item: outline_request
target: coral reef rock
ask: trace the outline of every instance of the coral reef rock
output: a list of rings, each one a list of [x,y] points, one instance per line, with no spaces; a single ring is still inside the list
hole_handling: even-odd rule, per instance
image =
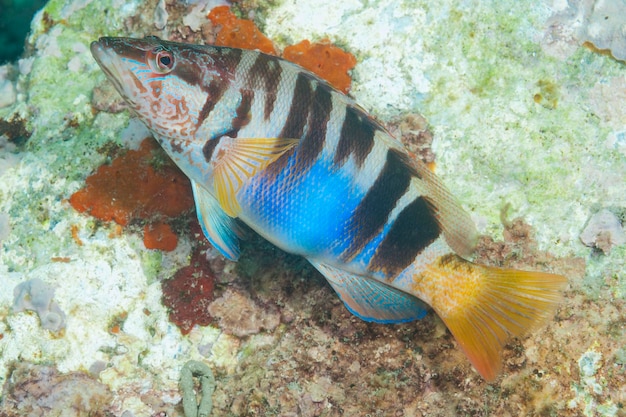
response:
[[[8,417],[35,416],[58,417],[77,417],[81,416],[100,417],[111,415],[107,407],[111,403],[112,395],[108,387],[81,372],[73,372],[66,374],[59,373],[54,367],[37,365],[28,363],[17,363],[4,387],[3,398],[0,408],[0,415]]]
[[[263,329],[270,331],[276,328],[280,322],[280,316],[278,312],[260,307],[251,299],[240,293],[235,291],[227,290],[222,296],[214,301],[209,307],[209,311],[211,315],[219,320],[219,326],[226,332],[241,337],[259,333]]]
[[[581,241],[587,246],[599,249],[606,254],[610,253],[612,247],[622,245],[626,242],[626,234],[617,216],[606,208],[592,215],[580,236]]]
[[[554,56],[564,58],[572,54],[579,45],[587,43],[601,51],[609,51],[613,57],[619,60],[626,61],[626,36],[624,36],[624,28],[626,24],[626,2],[620,0],[616,1],[590,0],[575,0],[561,3],[568,4],[566,8],[557,11],[548,22],[548,28],[544,36],[548,41],[549,46],[545,51]]]

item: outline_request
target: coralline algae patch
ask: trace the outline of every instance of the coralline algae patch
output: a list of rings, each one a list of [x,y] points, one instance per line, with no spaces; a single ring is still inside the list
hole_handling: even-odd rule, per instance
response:
[[[195,245],[190,258],[189,265],[180,269],[170,278],[162,281],[163,303],[168,309],[169,320],[178,326],[182,334],[186,336],[196,325],[206,326],[212,323],[213,319],[209,312],[209,304],[214,300],[215,275],[207,258],[207,251],[211,247],[203,236],[199,223],[193,221],[190,235],[195,239]]]

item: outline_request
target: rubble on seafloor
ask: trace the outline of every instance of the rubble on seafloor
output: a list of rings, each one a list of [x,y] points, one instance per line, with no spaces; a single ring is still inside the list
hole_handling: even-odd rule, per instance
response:
[[[0,70],[0,161],[0,416],[37,415],[58,416],[183,416],[178,380],[189,359],[205,363],[216,377],[212,415],[309,416],[369,415],[376,416],[621,416],[626,402],[626,316],[626,246],[623,241],[626,116],[624,66],[597,49],[608,49],[613,58],[622,59],[620,41],[612,35],[624,22],[613,11],[621,5],[593,1],[526,3],[504,1],[488,5],[462,0],[440,2],[380,0],[363,5],[326,0],[242,1],[208,14],[213,3],[153,0],[132,2],[52,0],[34,19],[25,58]],[[489,385],[475,372],[441,321],[433,313],[418,322],[396,325],[366,323],[351,315],[322,277],[304,259],[283,253],[248,230],[238,264],[223,259],[203,238],[188,203],[176,213],[138,214],[142,207],[127,208],[120,226],[76,212],[69,203],[94,173],[143,165],[156,177],[168,163],[154,147],[140,144],[147,132],[132,119],[89,55],[88,44],[99,36],[142,36],[148,34],[184,42],[262,42],[283,53],[291,43],[298,57],[314,46],[312,66],[328,69],[317,57],[334,56],[338,44],[347,51],[335,73],[355,76],[341,87],[376,114],[406,146],[438,172],[473,216],[482,234],[475,260],[490,265],[561,273],[570,283],[555,317],[533,333],[505,346],[503,375]],[[62,333],[46,328],[60,324],[14,308],[14,290],[30,281],[47,290],[37,308],[65,314]],[[123,158],[139,154],[149,157],[141,163]]]

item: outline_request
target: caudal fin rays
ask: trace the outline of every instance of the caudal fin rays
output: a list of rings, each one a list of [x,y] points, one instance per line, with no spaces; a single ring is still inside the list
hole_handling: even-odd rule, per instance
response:
[[[434,300],[432,306],[438,313],[476,369],[486,380],[492,381],[501,370],[503,347],[511,337],[520,336],[538,327],[552,316],[561,298],[561,291],[567,281],[563,276],[547,273],[512,270],[489,267],[469,263],[455,256],[451,264],[461,263],[477,277],[479,281],[471,284],[472,288],[467,293],[474,296],[454,300],[455,307],[449,308],[443,299]],[[463,282],[459,280],[457,291],[464,293]]]

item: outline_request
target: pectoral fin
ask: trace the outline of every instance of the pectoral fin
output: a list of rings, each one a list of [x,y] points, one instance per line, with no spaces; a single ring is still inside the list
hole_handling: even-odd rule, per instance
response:
[[[239,236],[239,228],[234,218],[228,216],[221,207],[216,198],[194,181],[192,181],[192,186],[198,219],[204,234],[211,244],[225,257],[230,260],[237,260],[240,253],[238,234]]]
[[[236,198],[236,194],[248,178],[252,177],[265,168],[298,143],[298,139],[272,138],[221,138],[222,146],[214,163],[214,186],[219,203],[225,213],[232,217],[237,217],[240,211],[240,207]]]
[[[417,298],[371,278],[356,275],[317,261],[308,259],[312,265],[323,274],[344,303],[347,309],[352,313],[363,320],[381,323],[401,323],[423,318],[427,312],[427,306]]]

